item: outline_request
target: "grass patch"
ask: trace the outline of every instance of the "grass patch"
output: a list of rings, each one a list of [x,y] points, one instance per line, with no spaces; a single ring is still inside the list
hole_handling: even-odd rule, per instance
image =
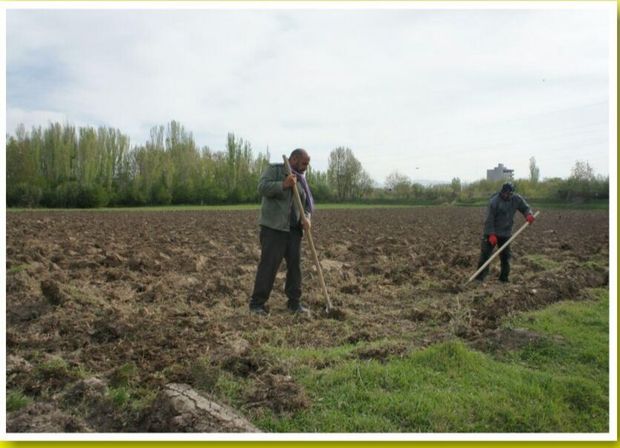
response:
[[[228,402],[236,406],[242,406],[244,395],[250,386],[250,381],[246,379],[240,380],[229,372],[223,371],[218,377],[214,386],[213,391],[220,396],[227,397]]]
[[[86,211],[105,212],[165,212],[188,211],[235,211],[254,210],[258,211],[260,208],[260,203],[253,203],[249,204],[213,205],[178,205],[156,206],[128,207],[107,207],[83,209],[77,208],[8,208],[6,212],[82,212]],[[383,208],[407,208],[423,206],[429,204],[380,204],[358,203],[321,203],[316,205],[316,209],[360,209]]]
[[[609,210],[609,199],[602,199],[592,200],[585,202],[563,202],[550,199],[532,199],[528,201],[533,208],[538,209],[538,208],[545,209],[566,209],[589,210]]]
[[[63,378],[69,376],[73,373],[68,363],[63,358],[57,357],[51,357],[51,358],[43,362],[39,365],[37,369],[39,374],[43,377],[48,378]]]
[[[22,265],[17,265],[12,267],[7,270],[7,274],[13,274],[26,270],[31,265],[27,264],[20,264]]]
[[[568,373],[591,378],[596,374],[596,381],[606,386],[608,381],[607,372],[609,361],[608,345],[609,341],[608,333],[609,325],[608,309],[609,305],[608,293],[607,289],[594,289],[589,291],[593,300],[589,301],[570,302],[570,301],[554,304],[543,310],[522,315],[507,323],[507,325],[524,328],[541,334],[554,335],[554,339],[515,353],[513,359],[525,362],[532,368],[557,370],[563,373]]]
[[[122,408],[128,405],[130,401],[131,395],[129,389],[125,386],[121,386],[117,387],[112,387],[108,389],[107,393],[107,397],[117,408]]]
[[[553,199],[538,199],[526,198],[531,207],[535,210],[542,209],[564,209],[568,210],[572,209],[579,210],[609,210],[609,200],[605,199],[593,200],[586,202],[564,202]],[[457,201],[454,205],[461,207],[487,207],[489,202],[488,198],[484,199],[477,199],[470,201]]]
[[[505,324],[528,329],[544,336],[539,343],[526,346],[498,359],[492,355],[472,350],[459,340],[449,341],[399,357],[390,358],[387,362],[351,357],[354,346],[323,350],[299,350],[279,353],[296,366],[292,373],[311,398],[312,407],[286,415],[266,411],[256,415],[255,422],[262,430],[280,432],[587,432],[608,432],[608,290],[594,290],[594,302],[562,302],[541,311],[525,314]]]
[[[321,210],[338,209],[365,209],[388,208],[408,208],[425,206],[427,204],[399,204],[377,203],[376,204],[370,203],[320,203],[316,205],[316,208]]]
[[[316,348],[302,348],[298,349],[292,348],[281,348],[270,350],[270,353],[282,360],[288,365],[296,366],[297,369],[303,369],[309,371],[320,369],[340,363],[350,357],[355,348],[353,344],[339,346],[322,349]]]
[[[19,390],[11,390],[7,392],[6,401],[6,411],[11,412],[16,411],[23,408],[32,402],[32,399]]]
[[[51,356],[46,359],[42,360],[39,364],[35,366],[33,373],[33,379],[36,383],[42,396],[46,396],[55,393],[74,381],[84,377],[88,373],[82,365],[75,366],[71,365],[61,357],[57,356]]]
[[[537,268],[541,270],[551,270],[556,269],[561,266],[561,263],[555,261],[543,255],[537,254],[529,254],[522,257],[530,262]]]
[[[192,211],[224,211],[247,210],[258,210],[261,205],[257,203],[251,204],[212,205],[171,205],[153,206],[131,207],[111,207],[89,208],[8,208],[6,212],[86,212],[90,211],[99,212],[149,212]]]
[[[609,270],[609,262],[608,257],[598,256],[585,262],[582,262],[581,265],[582,266],[595,271],[605,270]]]
[[[110,378],[110,384],[115,387],[130,386],[137,382],[138,378],[138,369],[134,362],[129,362],[131,363],[126,363],[120,366],[113,371]]]
[[[23,208],[17,207],[7,208],[7,212],[34,212],[38,211],[49,212],[72,212],[95,211],[102,212],[151,211],[160,212],[179,211],[225,211],[248,210],[260,210],[260,202],[245,204],[199,205],[166,205],[156,206],[122,207],[78,208]],[[469,201],[443,202],[439,203],[435,200],[421,200],[408,202],[400,201],[380,201],[336,203],[328,203],[320,202],[316,204],[317,209],[357,209],[390,208],[433,207],[437,206],[442,207],[448,206],[469,207],[488,207],[488,198]],[[609,203],[607,199],[587,201],[582,203],[562,202],[555,200],[533,199],[528,202],[535,209],[548,209],[609,210]]]
[[[68,285],[64,285],[65,290],[68,294],[72,300],[81,305],[86,306],[94,306],[98,309],[106,309],[107,302],[92,291],[85,291],[71,284],[66,284]]]

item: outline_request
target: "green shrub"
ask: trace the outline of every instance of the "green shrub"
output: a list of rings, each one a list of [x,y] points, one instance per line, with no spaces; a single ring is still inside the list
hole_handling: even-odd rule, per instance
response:
[[[109,202],[109,198],[107,193],[103,187],[99,185],[94,185],[90,186],[80,186],[76,199],[76,206],[79,208],[94,208],[106,206]]]
[[[43,190],[37,186],[25,183],[20,183],[14,186],[7,185],[7,206],[12,207],[35,207],[39,205],[43,195]]]
[[[108,389],[107,396],[114,405],[119,408],[123,407],[129,403],[130,398],[130,394],[127,388],[123,386],[119,387],[113,387]]]
[[[136,382],[138,378],[138,369],[134,362],[129,362],[131,363],[126,363],[115,369],[111,375],[110,380],[110,384],[113,386],[125,386],[130,385]]]

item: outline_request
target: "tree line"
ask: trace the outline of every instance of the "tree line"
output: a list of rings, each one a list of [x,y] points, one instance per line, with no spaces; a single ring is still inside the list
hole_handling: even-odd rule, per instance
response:
[[[596,175],[587,161],[576,161],[567,179],[557,177],[540,180],[540,170],[534,158],[529,159],[529,177],[512,181],[516,188],[518,193],[531,200],[548,201],[567,203],[582,203],[594,200],[609,200],[609,176]],[[377,199],[418,203],[452,203],[463,204],[476,203],[487,199],[494,193],[498,191],[506,180],[493,181],[484,179],[465,184],[458,178],[453,178],[450,183],[426,186],[412,181],[406,176],[394,172],[386,178],[385,189],[374,192]]]
[[[7,206],[82,207],[159,205],[178,204],[212,204],[249,202],[257,200],[256,186],[260,175],[269,162],[269,152],[255,155],[250,143],[229,132],[224,151],[213,151],[207,147],[198,148],[191,133],[175,120],[166,125],[153,127],[145,144],[131,148],[128,137],[117,130],[104,127],[95,128],[87,127],[78,129],[71,125],[51,124],[46,129],[34,128],[28,133],[22,125],[13,136],[7,137],[6,164]]]
[[[70,124],[50,123],[47,128],[35,127],[28,131],[21,125],[13,136],[7,136],[6,165],[7,207],[88,208],[92,207],[185,204],[229,204],[258,202],[257,182],[270,160],[269,151],[255,153],[250,143],[232,133],[227,134],[224,151],[215,151],[206,146],[199,149],[192,134],[178,122],[172,121],[168,124],[153,127],[145,144],[131,147],[129,137],[119,130],[105,127],[76,127]],[[500,182],[481,181],[465,184],[457,178],[446,184],[424,186],[397,172],[388,175],[384,187],[378,187],[349,148],[340,146],[332,150],[329,156],[327,171],[323,172],[309,168],[306,175],[316,201],[360,201],[418,203],[472,202],[485,198],[497,190]],[[526,197],[567,201],[584,201],[608,198],[609,179],[595,175],[587,162],[577,161],[569,177],[540,180],[540,173],[534,159],[530,159],[530,178],[517,180],[518,191]]]

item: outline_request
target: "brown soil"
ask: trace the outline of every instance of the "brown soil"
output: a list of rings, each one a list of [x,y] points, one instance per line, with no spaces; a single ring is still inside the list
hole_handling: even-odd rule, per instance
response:
[[[124,384],[158,392],[168,383],[186,383],[205,390],[213,386],[221,373],[252,383],[241,402],[242,410],[269,409],[280,413],[311,406],[310,399],[290,374],[289,366],[263,351],[264,345],[287,348],[324,347],[361,343],[354,356],[382,361],[448,338],[460,337],[483,349],[481,338],[491,340],[494,347],[507,336],[497,333],[501,320],[515,313],[540,308],[561,300],[587,298],[586,288],[608,286],[609,213],[598,211],[543,211],[534,225],[514,241],[511,284],[497,282],[498,262],[485,283],[463,284],[476,269],[484,210],[477,208],[423,208],[319,211],[314,219],[313,236],[335,312],[328,315],[316,269],[306,245],[302,267],[304,275],[304,304],[313,312],[309,318],[288,314],[283,293],[284,265],[269,303],[271,314],[266,318],[249,314],[247,308],[259,255],[257,211],[205,212],[23,212],[7,214],[7,355],[24,361],[30,367],[7,374],[7,390],[21,390],[36,401],[27,409],[8,415],[9,429],[31,431],[37,420],[62,430],[141,431],[148,416],[127,414],[106,420],[100,416],[83,423],[64,397],[87,372],[113,386],[124,366],[134,367]],[[28,416],[40,416],[46,408],[53,421]]]

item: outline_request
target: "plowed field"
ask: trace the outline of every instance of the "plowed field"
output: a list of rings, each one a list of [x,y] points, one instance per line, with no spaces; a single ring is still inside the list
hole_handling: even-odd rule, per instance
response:
[[[278,360],[263,356],[262,347],[329,347],[379,340],[395,341],[381,349],[359,349],[359,357],[386,359],[450,338],[461,338],[478,347],[496,337],[500,320],[520,311],[541,308],[559,300],[587,298],[587,288],[608,286],[609,227],[607,211],[543,210],[537,221],[514,241],[510,284],[497,282],[499,261],[493,263],[486,282],[462,285],[476,269],[484,214],[483,208],[438,207],[319,211],[314,218],[313,236],[333,303],[343,314],[336,320],[323,313],[325,302],[307,243],[303,249],[304,304],[312,310],[311,317],[297,317],[287,313],[283,291],[284,265],[276,281],[268,318],[250,315],[247,306],[259,257],[257,211],[91,212],[7,212],[6,316],[7,390],[19,390],[35,401],[25,409],[7,416],[10,431],[40,431],[61,421],[61,431],[158,431],[146,406],[113,413],[115,399],[90,402],[82,396],[75,398],[76,383],[95,376],[109,388],[129,387],[144,403],[167,383],[182,382],[207,392],[220,371],[270,384],[268,395],[248,394],[241,410],[253,412],[263,406],[278,410],[312,405]],[[517,214],[515,230],[525,221]]]

